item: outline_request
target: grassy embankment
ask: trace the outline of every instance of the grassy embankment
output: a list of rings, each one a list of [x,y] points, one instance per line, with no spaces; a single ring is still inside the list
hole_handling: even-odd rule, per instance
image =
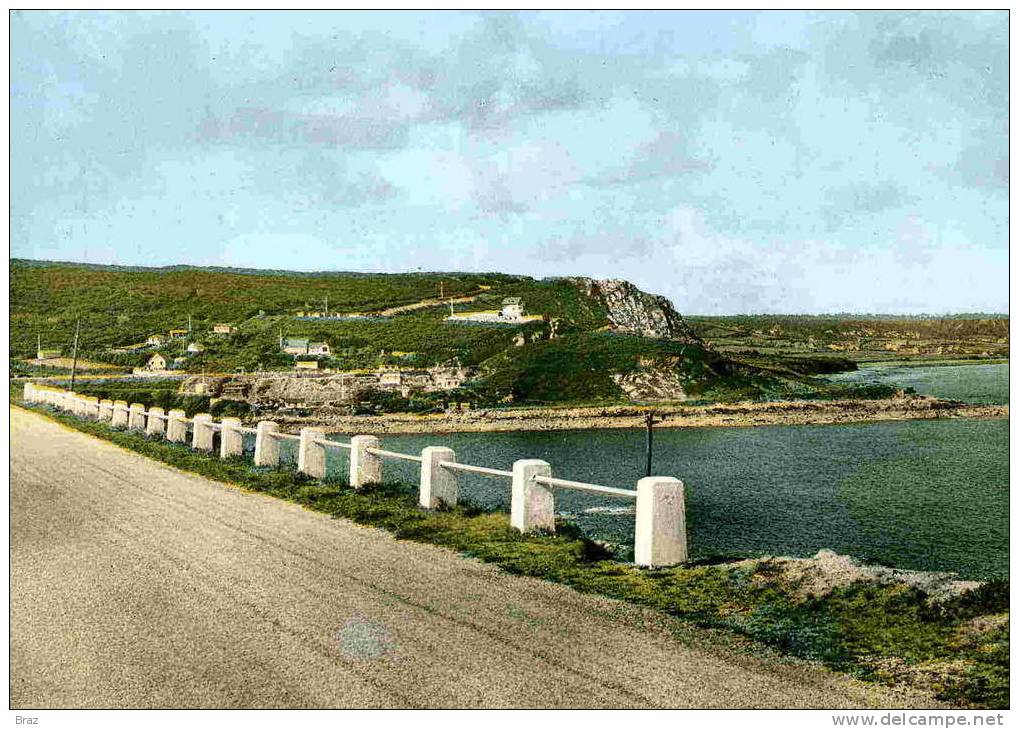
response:
[[[496,565],[509,572],[555,581],[577,589],[649,606],[703,627],[721,629],[732,641],[751,650],[760,643],[789,655],[817,661],[868,680],[918,686],[949,702],[971,706],[1006,707],[1009,699],[1008,583],[990,583],[965,595],[938,602],[912,585],[857,582],[819,594],[803,591],[795,580],[786,579],[778,563],[769,560],[696,562],[673,568],[646,570],[618,561],[567,523],[557,524],[556,535],[524,536],[510,529],[506,513],[486,512],[464,505],[441,511],[424,511],[416,505],[416,487],[393,482],[355,492],[339,479],[318,482],[286,469],[256,469],[243,459],[220,460],[194,452],[184,446],[113,429],[103,423],[84,421],[37,406],[38,410],[67,425],[175,467],[250,490],[295,502],[316,511],[389,530],[398,538],[439,545]],[[20,397],[19,386],[11,385],[12,401]]]

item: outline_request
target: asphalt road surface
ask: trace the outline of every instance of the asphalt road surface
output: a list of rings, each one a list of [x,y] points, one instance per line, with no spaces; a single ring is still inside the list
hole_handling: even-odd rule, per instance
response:
[[[812,665],[778,660],[716,645],[703,634],[657,613],[536,580],[516,577],[439,548],[397,541],[387,534],[184,473],[61,426],[38,415],[11,408],[11,705],[14,709],[72,707],[876,707],[931,705],[928,700],[855,681]]]

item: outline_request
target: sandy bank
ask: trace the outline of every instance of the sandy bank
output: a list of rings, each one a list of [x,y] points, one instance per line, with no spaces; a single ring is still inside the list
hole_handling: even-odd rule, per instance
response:
[[[351,416],[335,414],[320,414],[304,417],[279,416],[278,421],[288,429],[314,424],[335,432],[372,434],[383,433],[537,431],[600,428],[644,428],[644,414],[650,409],[667,417],[658,427],[668,428],[691,427],[746,427],[764,425],[807,424],[830,424],[923,419],[992,418],[1008,417],[1008,406],[966,404],[925,397],[905,397],[879,400],[796,401],[761,403],[754,402],[692,406],[673,405],[653,407],[620,405],[600,407],[480,409],[468,412],[424,415],[390,414],[375,416]]]

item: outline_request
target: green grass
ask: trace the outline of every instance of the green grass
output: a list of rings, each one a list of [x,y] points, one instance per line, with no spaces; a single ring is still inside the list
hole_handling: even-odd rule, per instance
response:
[[[256,469],[242,459],[221,460],[193,452],[186,447],[58,413],[44,407],[33,407],[62,423],[170,465],[249,490],[292,501],[310,509],[390,531],[398,538],[442,546],[496,565],[509,572],[558,582],[583,592],[603,595],[654,608],[702,627],[717,628],[791,655],[818,661],[868,680],[916,685],[956,704],[1000,708],[1008,706],[1009,667],[1007,622],[989,631],[966,631],[971,620],[1008,613],[1008,584],[990,583],[975,592],[936,605],[913,586],[855,583],[819,598],[801,596],[794,584],[780,578],[772,563],[694,563],[666,569],[643,569],[615,560],[606,550],[584,537],[571,524],[557,524],[556,535],[524,536],[511,529],[506,513],[484,512],[466,505],[439,511],[422,510],[416,503],[416,487],[393,482],[356,491],[339,481],[318,482],[286,469]],[[12,399],[19,395],[20,384],[11,384]]]

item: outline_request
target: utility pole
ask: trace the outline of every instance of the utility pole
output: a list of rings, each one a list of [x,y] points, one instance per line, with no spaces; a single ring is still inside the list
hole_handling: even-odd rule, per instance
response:
[[[324,307],[324,313],[325,317],[328,317],[328,313],[329,309],[328,304],[328,295],[325,296]]]
[[[645,413],[646,438],[646,464],[645,475],[649,477],[652,475],[653,439],[653,426],[661,422],[665,419],[664,415],[659,419],[656,420],[654,411],[649,411]]]
[[[440,280],[440,289],[439,296],[440,302],[444,297],[444,281]]]
[[[192,332],[192,317],[190,313],[188,315],[188,335],[190,336]]]
[[[78,348],[80,328],[80,317],[76,322],[75,334],[73,343],[72,364],[70,387],[71,392],[75,392],[75,384],[78,353]]]
[[[452,318],[454,313],[453,304],[452,300],[451,299],[449,303],[450,309],[450,318]]]
[[[41,354],[41,334],[38,335],[37,344],[37,358],[40,358]]]

